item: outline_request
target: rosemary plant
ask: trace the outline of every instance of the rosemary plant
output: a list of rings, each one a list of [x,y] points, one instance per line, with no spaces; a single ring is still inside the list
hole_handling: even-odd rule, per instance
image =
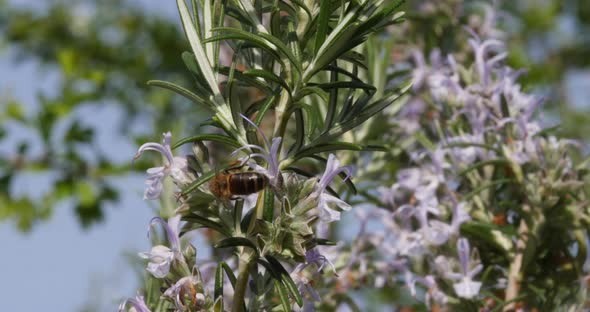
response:
[[[145,199],[159,199],[164,193],[164,180],[169,176],[179,189],[176,195],[178,209],[167,221],[157,216],[149,226],[161,225],[168,243],[155,245],[152,250],[140,255],[149,261],[147,269],[152,275],[146,288],[146,299],[139,297],[125,301],[120,309],[130,306],[138,311],[181,311],[224,310],[241,311],[312,309],[319,297],[312,284],[301,272],[312,270],[318,274],[333,264],[318,251],[318,246],[334,244],[325,237],[329,223],[340,220],[340,213],[352,207],[341,198],[346,194],[355,192],[351,167],[342,167],[334,154],[344,150],[360,151],[384,149],[369,142],[358,144],[342,139],[345,133],[362,125],[371,117],[397,101],[408,87],[369,84],[363,77],[370,76],[364,55],[366,40],[387,27],[403,21],[398,2],[374,1],[191,1],[190,8],[184,0],[177,0],[179,15],[192,51],[182,52],[182,59],[195,78],[195,85],[186,88],[167,81],[151,80],[150,85],[170,89],[209,111],[212,117],[204,124],[212,129],[181,139],[172,144],[170,133],[165,133],[162,143],[147,143],[140,147],[136,158],[150,150],[160,152],[165,158],[163,166],[149,169]],[[195,260],[196,248],[180,239],[186,232],[206,228],[213,242],[216,265],[213,274]],[[258,178],[266,187],[250,196],[238,196],[230,184],[214,185],[221,174],[228,179],[238,172],[252,172],[249,176]],[[173,156],[173,150],[185,144],[193,144],[193,154],[186,157]],[[221,196],[214,188],[225,188],[229,196]],[[231,162],[231,158],[238,159],[238,167]]]

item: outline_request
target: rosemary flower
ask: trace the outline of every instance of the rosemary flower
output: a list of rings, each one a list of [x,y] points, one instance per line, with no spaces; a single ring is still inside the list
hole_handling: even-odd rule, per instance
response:
[[[163,189],[163,182],[166,177],[170,175],[175,182],[180,185],[190,183],[192,179],[189,172],[186,158],[173,156],[171,149],[171,132],[167,132],[162,135],[164,136],[162,144],[151,142],[146,143],[141,146],[134,157],[134,160],[138,158],[146,151],[151,150],[159,152],[164,156],[167,165],[149,168],[147,171],[148,175],[146,182],[147,187],[144,194],[144,199],[154,200],[159,198]]]
[[[162,218],[156,217],[152,219],[149,225],[150,229],[155,223],[161,224],[164,229],[170,245],[170,247],[162,245],[153,246],[150,252],[144,252],[138,254],[145,259],[149,259],[147,269],[151,274],[157,278],[163,278],[168,274],[171,265],[174,260],[185,261],[181,251],[179,236],[179,229],[180,217],[178,214],[177,216],[170,218],[167,224]]]
[[[326,264],[328,264],[336,276],[336,270],[332,262],[325,256],[321,254],[317,247],[306,251],[305,259],[305,263],[300,263],[295,267],[294,272],[299,272],[303,270],[307,267],[313,264],[317,265],[317,272],[321,272]]]
[[[124,301],[120,304],[118,308],[118,312],[124,312],[128,304],[132,306],[129,310],[131,312],[150,312],[150,310],[147,306],[144,300],[143,296],[138,295],[134,298],[129,298]]]
[[[279,168],[279,150],[281,146],[282,138],[280,137],[272,138],[272,144],[267,138],[261,130],[250,120],[246,117],[242,115],[243,119],[254,127],[262,137],[265,145],[265,147],[253,144],[247,144],[235,150],[231,155],[236,155],[241,151],[248,149],[252,150],[253,152],[249,154],[249,158],[247,161],[248,166],[257,171],[267,176],[271,185],[275,187],[279,186],[281,183],[281,174]],[[259,158],[265,161],[267,165],[267,168],[262,167],[254,162],[250,161],[250,158]]]
[[[342,172],[346,173],[346,176],[345,180],[349,178],[351,174],[351,167],[347,166],[339,167],[340,164],[337,158],[333,154],[329,154],[325,170],[315,187],[314,193],[312,193],[312,197],[317,197],[318,201],[317,208],[319,213],[320,220],[326,223],[334,221],[340,220],[340,211],[337,210],[338,208],[347,211],[351,209],[350,205],[342,200],[328,193],[326,190],[335,177]]]
[[[464,238],[460,238],[457,242],[457,249],[461,270],[459,273],[453,272],[446,272],[445,276],[449,279],[456,281],[454,282],[453,287],[457,296],[462,298],[471,299],[478,295],[482,284],[483,283],[474,281],[473,278],[482,271],[483,265],[477,261],[472,261],[470,258],[470,246],[468,240]]]

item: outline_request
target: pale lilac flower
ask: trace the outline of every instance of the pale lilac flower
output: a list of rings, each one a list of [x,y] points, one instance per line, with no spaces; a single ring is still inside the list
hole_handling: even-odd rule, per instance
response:
[[[155,223],[161,224],[165,231],[170,245],[170,247],[162,245],[153,246],[150,252],[144,252],[138,254],[145,259],[150,259],[146,270],[148,271],[157,278],[163,278],[168,274],[171,265],[174,260],[184,261],[180,245],[179,232],[180,216],[178,215],[169,219],[168,223],[159,217],[153,218],[149,225],[150,229]]]
[[[428,249],[427,250],[425,239],[422,233],[409,230],[402,230],[397,233],[397,240],[395,244],[395,249],[399,255],[413,257],[418,257],[423,254],[427,253]]]
[[[403,219],[405,223],[408,223],[410,217],[414,217],[420,222],[421,226],[428,226],[428,216],[433,215],[437,216],[440,214],[439,203],[436,193],[439,185],[442,181],[428,170],[420,168],[409,168],[411,169],[401,170],[398,174],[398,182],[393,185],[391,193],[394,193],[399,190],[410,191],[411,195],[409,202],[398,207],[395,214]]]
[[[351,168],[347,166],[340,167],[339,162],[333,154],[330,154],[323,174],[316,185],[314,192],[311,195],[318,198],[318,207],[320,220],[327,223],[334,221],[340,220],[340,211],[336,210],[338,208],[347,211],[351,209],[351,205],[325,191],[336,176],[342,172],[347,174],[346,180],[351,176]],[[332,208],[336,205],[336,209]]]
[[[422,177],[421,179],[423,173],[421,172],[420,168],[410,168],[406,169],[398,170],[397,177],[397,182],[394,186],[395,190],[400,188],[413,191],[417,189],[422,183]]]
[[[415,297],[417,293],[416,288],[416,284],[418,280],[416,277],[416,275],[406,268],[404,272],[404,280],[406,284],[406,286],[409,290],[412,297]]]
[[[380,202],[384,204],[386,208],[392,207],[394,206],[396,193],[393,187],[389,187],[380,186],[377,190],[379,194]]]
[[[492,4],[486,3],[488,2],[477,3],[478,6],[482,7],[484,15],[482,19],[479,15],[475,21],[479,24],[471,25],[477,27],[478,33],[485,37],[492,38],[503,39],[505,35],[504,31],[498,28],[498,21],[500,17],[510,17],[503,14],[503,12],[498,10],[498,1],[492,1]]]
[[[486,159],[488,155],[487,151],[480,147],[474,146],[473,145],[469,146],[468,144],[484,144],[483,132],[478,134],[468,135],[468,134],[447,138],[444,146],[448,145],[457,144],[467,144],[467,146],[455,147],[448,148],[449,152],[448,154],[451,156],[455,164],[460,164],[466,166],[473,164],[477,159]]]
[[[469,221],[471,218],[465,208],[466,204],[462,202],[454,205],[453,208],[453,214],[451,224],[446,223],[438,220],[431,220],[428,227],[423,227],[421,230],[425,237],[428,242],[436,246],[441,245],[445,243],[453,236],[459,234],[459,230],[462,223]]]
[[[335,268],[331,261],[325,256],[320,253],[317,247],[306,251],[305,259],[305,263],[298,264],[293,270],[291,274],[293,280],[296,284],[303,299],[303,306],[302,311],[315,311],[314,304],[321,301],[320,294],[312,287],[312,280],[307,276],[311,275],[318,276],[322,271],[325,265],[328,264],[331,268],[336,276],[337,276]],[[316,270],[310,272],[304,270],[314,263],[317,268]]]
[[[303,301],[303,307],[302,312],[311,312],[315,311],[314,304],[321,301],[321,298],[318,292],[314,289],[312,285],[311,286],[312,281],[302,274],[302,272],[297,272],[297,274],[292,275],[293,280],[297,286],[298,290],[302,297]]]
[[[504,46],[503,42],[495,39],[490,39],[482,41],[477,38],[469,39],[468,42],[472,47],[474,51],[475,55],[475,63],[479,79],[482,86],[488,86],[490,82],[491,76],[491,70],[494,65],[506,56],[504,53],[500,54],[492,59],[487,60],[487,55],[490,49],[501,47],[505,47]]]
[[[470,259],[470,246],[468,240],[464,238],[460,238],[457,242],[457,249],[460,263],[461,273],[449,272],[445,274],[447,278],[456,281],[453,286],[456,294],[462,298],[471,299],[478,295],[482,284],[483,283],[474,281],[473,278],[482,271],[483,267],[482,263],[473,263]]]
[[[421,130],[422,126],[420,122],[421,118],[426,110],[427,109],[427,105],[422,98],[417,97],[413,97],[403,106],[401,110],[398,114],[391,118],[392,123],[396,123],[401,131],[409,135],[413,134],[418,131]]]
[[[505,145],[503,150],[506,157],[511,161],[519,165],[522,165],[532,160],[537,158],[537,151],[533,141],[531,140],[520,140],[512,142],[513,143],[509,145]]]
[[[321,272],[326,264],[330,266],[335,275],[337,276],[335,267],[331,261],[325,256],[320,253],[317,247],[306,251],[305,259],[305,263],[300,263],[295,267],[294,272],[299,272],[303,270],[307,267],[313,264],[317,265],[317,272]]]
[[[499,89],[495,96],[503,95],[507,102],[510,103],[509,108],[511,117],[515,119],[515,120],[523,130],[526,123],[530,122],[535,112],[543,102],[543,97],[524,93],[521,90],[521,86],[516,82],[518,78],[523,72],[522,70],[516,71],[506,68],[501,73],[502,76],[499,82]],[[499,103],[499,98],[494,100]]]
[[[455,93],[453,88],[452,88],[455,84],[452,82],[447,74],[440,72],[435,72],[428,77],[427,80],[429,88],[431,94],[433,99],[439,103],[449,99],[450,95]]]
[[[463,91],[459,84],[459,76],[456,70],[456,64],[454,58],[450,55],[444,59],[439,49],[434,49],[430,54],[430,68],[425,62],[423,54],[419,51],[414,51],[412,54],[415,65],[413,72],[412,71],[413,90],[418,91],[425,86],[436,103],[441,103],[453,98],[459,98],[463,97]],[[415,101],[424,102],[418,99],[411,100]],[[401,121],[407,116],[402,116]],[[422,113],[425,110],[421,109]]]
[[[425,300],[430,308],[430,302],[431,300],[439,304],[446,304],[448,301],[448,296],[442,291],[441,291],[436,282],[434,277],[431,275],[427,275],[429,276],[424,277],[422,282],[428,289]]]
[[[439,203],[435,190],[427,188],[414,194],[415,199],[419,202],[415,206],[415,210],[414,214],[420,222],[422,226],[426,226],[428,222],[428,216],[431,215],[440,216]]]
[[[174,259],[174,252],[169,248],[163,245],[157,245],[153,246],[150,252],[145,252],[139,253],[140,258],[149,259],[149,262],[146,269],[148,271],[156,278],[161,278],[165,277],[168,273],[170,269],[171,264]]]
[[[423,53],[417,50],[412,51],[412,55],[415,65],[412,74],[412,78],[413,90],[416,91],[420,90],[425,84],[430,88],[440,86],[445,82],[438,79],[446,80],[445,76],[441,70],[443,66],[443,60],[439,49],[433,49],[429,56],[429,60],[432,67],[428,66],[425,61]]]
[[[465,92],[465,101],[462,109],[458,110],[455,114],[453,118],[454,119],[461,115],[465,116],[468,121],[474,135],[481,135],[490,130],[486,129],[486,121],[492,119],[494,115],[488,108],[481,103],[481,99],[474,95],[468,92]]]
[[[417,50],[412,51],[412,55],[414,59],[414,69],[412,75],[412,87],[415,92],[421,89],[425,81],[429,74],[430,70],[425,61],[424,56],[422,52]]]
[[[392,234],[396,239],[392,242],[388,243],[374,244],[382,250],[386,250],[393,255],[397,256],[397,255],[413,257],[417,257],[426,253],[427,251],[425,238],[422,232],[414,230],[410,219],[413,215],[412,208],[411,206],[405,206],[404,209],[399,210],[392,214],[390,218],[383,218],[382,221],[388,232],[388,234]],[[394,216],[401,216],[401,226],[395,222]]]
[[[145,302],[143,296],[138,295],[134,298],[129,298],[124,301],[120,304],[118,308],[118,312],[124,312],[128,304],[132,306],[129,310],[129,311],[138,312],[150,312],[150,311]]]
[[[304,272],[305,268],[309,267],[310,265],[315,264],[318,269],[310,274],[316,275],[322,272],[323,267],[327,264],[330,265],[336,276],[337,276],[334,266],[330,261],[315,248],[307,251],[306,250],[305,263],[301,263],[296,266],[291,274],[293,279],[296,284],[304,302],[303,311],[314,311],[314,303],[321,301],[319,294],[313,287],[311,284],[311,280],[305,275],[311,272]]]
[[[149,168],[147,171],[148,175],[146,182],[147,187],[144,194],[144,199],[149,199],[151,200],[159,198],[163,189],[163,181],[169,174],[176,183],[183,184],[190,183],[192,180],[189,173],[186,158],[182,157],[174,157],[171,150],[171,132],[167,132],[162,135],[164,136],[162,144],[151,142],[143,144],[138,150],[134,158],[135,159],[139,158],[145,151],[151,150],[159,152],[165,157],[166,165],[162,166]]]
[[[543,97],[536,96],[528,94],[522,92],[520,85],[515,81],[522,71],[513,71],[505,69],[500,83],[500,89],[494,95],[494,100],[499,107],[500,99],[499,99],[502,94],[509,104],[510,116],[502,119],[498,121],[498,126],[501,127],[508,123],[512,123],[516,124],[518,137],[523,140],[531,137],[538,133],[541,129],[540,125],[536,122],[532,121],[533,115],[538,109],[543,102]]]
[[[417,293],[416,288],[416,284],[422,284],[427,290],[425,301],[428,306],[429,306],[431,300],[438,303],[442,304],[446,304],[448,300],[447,295],[442,292],[438,287],[434,278],[431,274],[424,277],[416,275],[406,268],[402,271],[404,271],[404,280],[412,296],[416,297]]]
[[[445,182],[445,177],[441,174],[434,171],[441,171],[433,166],[424,166],[420,168],[412,168],[400,170],[397,175],[397,182],[391,187],[391,202],[395,201],[394,195],[399,192],[410,192],[410,194],[418,202],[412,206],[422,205],[420,208],[430,212],[437,213],[434,211],[438,205],[436,197],[436,192],[439,186]]]
[[[446,156],[447,152],[441,149],[435,149],[434,151],[428,150],[420,150],[416,152],[411,152],[410,155],[412,161],[420,165],[420,167],[416,168],[419,172],[419,183],[417,189],[410,189],[418,193],[423,188],[427,188],[433,191],[437,189],[440,185],[444,185],[448,180],[445,176],[444,170],[451,167],[446,160]]]
[[[272,143],[268,141],[267,137],[264,134],[253,122],[246,117],[242,115],[242,118],[253,126],[261,135],[264,141],[265,147],[253,144],[247,144],[235,150],[231,155],[237,155],[241,150],[249,149],[253,151],[253,152],[249,154],[249,158],[259,158],[265,161],[267,165],[267,168],[260,166],[254,162],[248,161],[247,163],[249,167],[267,176],[271,185],[276,186],[280,184],[281,175],[279,167],[280,159],[279,150],[281,145],[282,139],[281,137],[272,138]]]

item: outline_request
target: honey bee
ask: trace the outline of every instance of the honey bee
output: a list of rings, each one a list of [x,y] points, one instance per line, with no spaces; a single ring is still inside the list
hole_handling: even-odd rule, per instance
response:
[[[242,166],[226,169],[224,172],[220,173],[213,177],[209,184],[209,189],[211,193],[220,198],[229,199],[236,199],[236,195],[249,195],[263,190],[268,184],[268,178],[262,173],[252,171],[246,172],[231,172],[231,170],[238,169]]]

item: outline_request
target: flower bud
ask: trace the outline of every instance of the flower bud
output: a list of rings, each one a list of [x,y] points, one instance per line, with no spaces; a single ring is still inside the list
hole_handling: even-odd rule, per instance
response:
[[[197,255],[197,251],[195,247],[191,244],[189,242],[183,252],[184,258],[189,262],[189,266],[191,266],[191,264],[190,262],[195,260]]]

